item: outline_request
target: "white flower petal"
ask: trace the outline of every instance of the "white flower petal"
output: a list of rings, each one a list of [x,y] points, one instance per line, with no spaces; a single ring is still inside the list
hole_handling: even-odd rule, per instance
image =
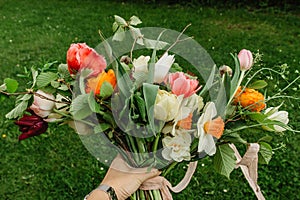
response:
[[[155,63],[154,76],[154,81],[155,83],[159,83],[163,82],[171,67],[175,60],[174,57],[174,55],[168,55],[168,53],[166,53]]]

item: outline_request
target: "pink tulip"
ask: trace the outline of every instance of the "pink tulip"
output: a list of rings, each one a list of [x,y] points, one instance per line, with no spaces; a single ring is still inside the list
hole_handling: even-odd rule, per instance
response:
[[[239,52],[238,57],[240,63],[240,67],[242,71],[244,71],[248,70],[252,67],[253,63],[253,57],[251,51],[244,49],[243,49]]]
[[[184,95],[184,98],[188,97],[192,95],[197,92],[200,88],[199,86],[198,88],[198,81],[194,79],[190,79],[187,75],[182,72],[175,72],[177,73],[173,73],[169,74],[168,78],[172,93],[178,96],[183,95]]]
[[[103,56],[99,55],[96,51],[88,46],[84,43],[78,43],[76,44],[71,44],[70,47],[67,52],[67,59],[68,69],[70,73],[71,74],[75,74],[79,71],[85,68],[87,68],[93,70],[93,72],[90,76],[96,76],[100,73],[105,70],[106,66],[106,62]]]

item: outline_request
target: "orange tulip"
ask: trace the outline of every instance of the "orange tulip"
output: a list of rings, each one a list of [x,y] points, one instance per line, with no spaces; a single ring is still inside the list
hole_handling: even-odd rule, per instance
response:
[[[100,90],[102,85],[105,81],[111,84],[113,88],[115,87],[116,83],[116,79],[114,71],[111,69],[106,72],[104,71],[97,76],[98,77],[93,77],[88,79],[86,85],[86,93],[91,93],[89,92],[93,91],[95,95],[99,95],[100,94]]]
[[[239,87],[235,95],[233,102],[235,104],[240,104],[242,107],[254,112],[259,112],[265,108],[266,106],[266,104],[264,102],[265,99],[264,98],[263,94],[253,89],[247,88],[242,92],[240,91],[242,91],[241,87]]]

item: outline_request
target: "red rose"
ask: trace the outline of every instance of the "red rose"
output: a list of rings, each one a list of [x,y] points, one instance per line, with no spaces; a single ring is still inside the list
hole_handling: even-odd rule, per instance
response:
[[[85,68],[88,68],[93,70],[92,76],[96,76],[100,73],[105,70],[106,66],[106,62],[103,56],[99,55],[96,51],[88,46],[84,43],[79,43],[75,44],[71,44],[70,47],[67,52],[67,63],[70,74],[75,74],[79,71]]]

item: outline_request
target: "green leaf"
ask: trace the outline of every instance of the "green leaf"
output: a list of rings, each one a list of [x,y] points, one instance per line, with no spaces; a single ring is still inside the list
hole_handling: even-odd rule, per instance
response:
[[[228,134],[224,134],[222,137],[222,141],[223,140],[226,142],[234,143],[238,143],[247,144],[247,141],[242,138],[241,137],[238,133],[234,132]]]
[[[114,22],[112,26],[112,28],[113,32],[117,31],[117,30],[119,27],[118,23],[116,22]]]
[[[137,104],[138,109],[141,117],[143,121],[146,121],[146,107],[145,102],[143,98],[136,94],[135,93],[134,97]]]
[[[106,81],[104,81],[101,86],[100,91],[100,95],[102,98],[106,98],[112,95],[114,90],[113,86],[108,82]]]
[[[97,133],[102,133],[112,127],[111,126],[111,125],[107,123],[102,123],[97,125],[94,127],[94,131],[97,135]]]
[[[228,102],[231,96],[230,94],[231,92],[230,93],[231,89],[231,78],[228,72],[227,71],[224,75],[224,85],[226,93],[227,101]]]
[[[63,91],[67,91],[69,89],[67,85],[63,84],[61,86],[56,89],[58,89]]]
[[[123,41],[126,35],[125,34],[125,30],[121,27],[119,27],[114,34],[112,40],[115,41]]]
[[[231,54],[231,55],[233,58],[235,63],[235,67],[234,74],[231,81],[231,86],[237,86],[239,79],[241,71],[240,70],[240,65],[237,55],[235,55]],[[231,96],[235,94],[233,94],[235,91],[236,87],[231,87],[230,97]]]
[[[94,95],[94,94],[92,91],[89,95],[88,99],[88,103],[90,108],[92,112],[101,113],[102,113],[101,108],[100,110],[100,106],[96,101]]]
[[[143,85],[143,95],[145,100],[146,110],[148,118],[149,123],[154,135],[155,135],[155,131],[154,116],[154,106],[156,99],[157,94],[159,87],[156,85],[145,83]]]
[[[160,50],[164,48],[164,47],[168,45],[168,43],[162,41],[158,41],[150,39],[145,38],[143,39],[145,47],[149,49],[153,49]]]
[[[130,19],[130,25],[134,25],[135,26],[142,23],[142,21],[136,16],[132,16]]]
[[[244,114],[249,116],[251,119],[260,123],[261,123],[266,120],[267,116],[261,113],[257,112],[245,112]]]
[[[214,65],[208,79],[207,80],[205,86],[204,85],[203,89],[201,89],[199,96],[203,96],[203,94],[207,92],[213,85],[215,75],[216,69],[216,65]]]
[[[5,83],[0,86],[0,91],[5,91],[7,88]]]
[[[85,90],[85,78],[87,78],[92,72],[92,70],[87,68],[86,68],[82,70],[81,71],[79,79],[79,87],[81,94],[85,94],[86,93]]]
[[[248,85],[247,87],[253,89],[261,89],[267,86],[268,84],[266,81],[262,80],[257,80],[259,81],[255,81],[255,82]]]
[[[6,90],[10,93],[14,93],[17,89],[19,84],[18,83],[16,80],[10,78],[6,78],[5,80],[4,78],[4,82],[6,86]]]
[[[259,139],[259,142],[263,141],[268,142],[272,142],[270,141],[274,138],[271,136],[267,135]]]
[[[114,15],[115,21],[118,25],[123,26],[127,26],[127,22],[125,21],[126,20],[121,17],[117,15]]]
[[[31,88],[33,88],[36,84],[38,73],[38,71],[32,67],[31,69],[33,82]]]
[[[230,148],[228,144],[225,144],[217,146],[217,150],[215,155],[214,156],[214,167],[217,172],[225,176],[229,179],[230,174],[234,169],[236,164],[236,160],[234,155],[234,151]]]
[[[260,146],[260,149],[258,153],[258,160],[260,164],[268,164],[272,157],[272,148],[268,143],[264,142],[259,142]]]
[[[8,113],[7,113],[5,117],[9,119],[14,119],[19,117],[23,115],[24,111],[26,110],[28,106],[28,103],[29,99],[33,96],[29,94],[24,94],[26,95],[18,96],[18,97],[16,101],[16,105],[14,109],[13,109]]]
[[[57,81],[51,81],[51,86],[54,88],[58,88],[60,85],[61,84]]]
[[[64,79],[71,77],[69,72],[68,69],[68,65],[66,64],[59,64],[58,69],[58,73],[60,74],[61,78],[65,78]]]
[[[83,119],[87,117],[93,113],[91,109],[90,108],[88,101],[89,97],[89,94],[81,94],[83,95],[78,95],[72,102],[71,106],[70,107],[70,112],[73,116],[75,120],[79,120]]]
[[[41,88],[47,86],[53,81],[57,80],[58,79],[58,75],[56,73],[50,72],[45,72],[41,73],[37,78],[37,81],[36,81],[38,89],[39,88]]]

